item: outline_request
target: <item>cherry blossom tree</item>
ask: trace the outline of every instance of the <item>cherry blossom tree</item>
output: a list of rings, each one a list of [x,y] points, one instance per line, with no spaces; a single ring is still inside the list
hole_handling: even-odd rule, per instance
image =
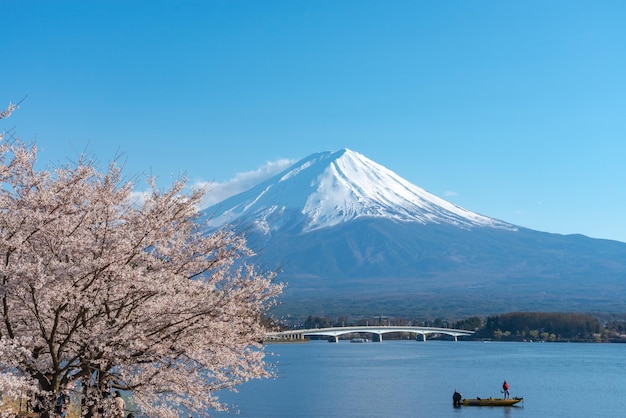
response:
[[[0,119],[6,118],[8,117],[17,109],[18,105],[11,102],[10,102],[8,106],[5,110],[1,110],[0,113]]]
[[[37,147],[15,140],[0,143],[0,392],[16,397],[28,390],[35,394],[42,416],[51,415],[58,396],[67,389],[75,390],[83,416],[112,416],[113,401],[108,396],[117,389],[125,395],[128,405],[150,417],[206,416],[209,410],[224,408],[215,393],[252,379],[270,376],[260,341],[266,332],[261,321],[282,290],[272,272],[261,271],[249,262],[252,253],[243,238],[226,229],[206,234],[198,208],[204,191],[187,191],[184,178],[162,191],[149,178],[146,197],[133,201],[135,184],[123,180],[120,169],[115,163],[100,171],[94,161],[86,159],[55,169],[36,170]]]
[[[3,110],[1,108],[0,111],[0,120],[6,118],[8,118],[18,107],[18,105],[11,102],[10,102],[7,108]],[[4,139],[6,132],[4,131],[0,131],[0,141]]]

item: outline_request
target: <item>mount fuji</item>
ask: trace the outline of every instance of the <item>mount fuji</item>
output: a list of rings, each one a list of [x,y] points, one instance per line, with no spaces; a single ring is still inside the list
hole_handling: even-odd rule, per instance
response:
[[[280,270],[279,279],[287,284],[278,313],[294,315],[336,315],[467,316],[514,310],[626,312],[626,243],[588,238],[581,235],[561,235],[535,231],[481,215],[448,202],[403,179],[392,171],[351,150],[345,150],[317,153],[305,158],[272,178],[205,210],[210,228],[230,227],[246,235],[250,246],[258,253],[257,263],[266,268]]]

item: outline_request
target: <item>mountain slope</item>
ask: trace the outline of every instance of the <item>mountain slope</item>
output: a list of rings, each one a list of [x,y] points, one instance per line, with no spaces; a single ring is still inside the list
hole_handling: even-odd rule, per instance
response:
[[[568,236],[534,231],[480,215],[454,205],[408,182],[389,170],[350,150],[313,154],[274,177],[207,210],[214,228],[229,223],[247,234],[251,247],[259,252],[258,262],[266,268],[283,270],[278,279],[288,283],[279,312],[294,314],[370,315],[383,313],[390,315],[471,315],[516,310],[604,311],[611,312],[626,311],[626,244],[574,235]]]
[[[446,223],[465,228],[476,226],[487,226],[509,229],[515,229],[512,225],[483,216],[454,205],[410,183],[386,168],[353,151],[345,149],[340,151],[314,154],[302,160],[283,172],[247,191],[222,202],[210,210],[215,210],[213,224],[236,223],[239,219],[254,220],[257,229],[267,232],[279,229],[297,227],[304,233],[365,217],[385,218],[400,221],[425,223]]]

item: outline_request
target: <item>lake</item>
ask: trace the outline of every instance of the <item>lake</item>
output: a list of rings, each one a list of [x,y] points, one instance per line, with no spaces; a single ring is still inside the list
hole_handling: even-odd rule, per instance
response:
[[[423,341],[406,340],[362,343],[313,341],[302,344],[270,344],[266,345],[267,360],[275,366],[276,378],[252,381],[239,386],[239,393],[224,392],[219,394],[221,401],[236,405],[230,413],[215,413],[214,417],[373,417],[452,417],[461,418],[482,417],[549,417],[553,418],[596,417],[626,417],[626,345],[618,344],[478,342],[457,341]],[[511,397],[524,397],[524,402],[512,407],[452,407],[452,395],[455,389],[467,397],[501,397],[501,384],[505,379],[509,382]]]

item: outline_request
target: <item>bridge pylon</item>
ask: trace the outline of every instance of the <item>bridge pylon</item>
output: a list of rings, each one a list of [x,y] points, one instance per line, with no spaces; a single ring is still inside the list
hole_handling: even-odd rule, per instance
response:
[[[274,332],[269,332],[265,335],[267,340],[284,339],[302,340],[308,337],[315,336],[326,336],[330,342],[338,342],[341,335],[356,333],[371,333],[373,341],[382,342],[384,333],[414,333],[422,335],[422,341],[427,341],[427,334],[446,334],[452,336],[454,341],[458,341],[458,337],[472,336],[474,331],[458,329],[415,326],[348,326],[346,327],[337,327],[310,329],[286,330]],[[419,340],[416,334],[416,340]]]

